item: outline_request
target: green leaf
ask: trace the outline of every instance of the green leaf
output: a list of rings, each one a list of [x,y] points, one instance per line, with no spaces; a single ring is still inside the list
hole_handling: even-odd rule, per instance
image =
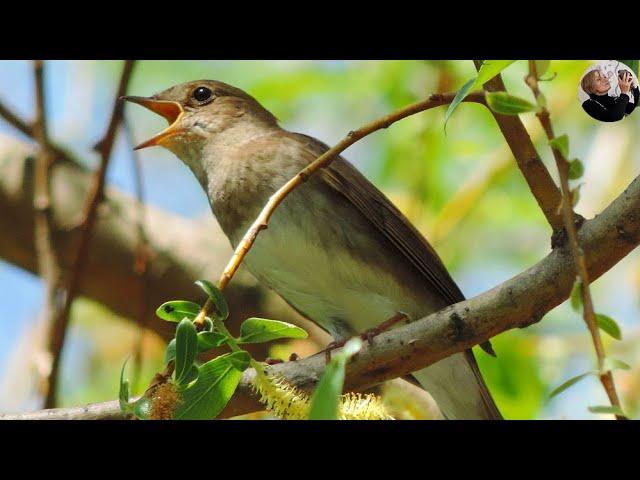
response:
[[[574,188],[570,190],[572,202],[572,206],[575,207],[578,203],[580,199],[580,190],[583,184],[581,183]]]
[[[178,325],[176,332],[176,351],[175,374],[176,384],[181,385],[185,382],[197,355],[197,334],[195,326],[191,320],[184,318]]]
[[[604,314],[596,314],[596,319],[598,327],[613,338],[617,340],[621,340],[622,338],[621,330],[619,326],[615,320],[608,316]]]
[[[445,113],[444,126],[445,134],[446,132],[446,128],[448,121],[455,110],[458,106],[464,99],[468,95],[475,84],[476,79],[474,78],[464,84],[462,88],[459,90]]]
[[[570,302],[572,307],[574,311],[579,312],[582,306],[582,283],[581,278],[577,277],[573,285],[572,290],[570,296]]]
[[[165,352],[164,361],[165,364],[169,363],[171,360],[175,359],[176,353],[176,341],[174,337],[169,343],[166,348]]]
[[[119,395],[119,402],[120,408],[122,412],[127,412],[130,410],[129,399],[129,384],[128,380],[124,380],[124,372],[128,359],[124,363],[121,370],[120,380]]]
[[[198,352],[201,353],[208,350],[218,347],[224,344],[229,338],[223,334],[215,332],[205,331],[197,334],[198,346]]]
[[[476,79],[475,86],[480,87],[499,74],[510,65],[516,61],[514,60],[485,60],[480,68]]]
[[[584,167],[581,161],[577,158],[570,161],[569,164],[568,178],[572,180],[578,179],[583,176],[584,172]]]
[[[606,371],[621,370],[630,370],[631,366],[624,362],[620,360],[608,358],[605,358],[604,364],[603,368],[606,373]]]
[[[143,395],[142,397],[135,402],[133,406],[133,412],[137,419],[145,420],[149,418],[151,406],[151,400]]]
[[[198,353],[202,353],[222,345],[227,342],[227,337],[224,335],[219,333],[207,331],[197,333],[197,345]],[[165,353],[164,362],[165,364],[174,359],[176,355],[176,341],[174,337],[168,344]]]
[[[180,300],[164,302],[156,311],[156,315],[160,318],[167,321],[179,323],[184,318],[194,319],[197,316],[201,309],[200,305],[193,302]]]
[[[597,372],[593,371],[590,371],[577,376],[573,377],[565,382],[555,389],[550,393],[549,398],[550,399],[556,396],[569,388],[584,378],[593,375],[597,375]]]
[[[626,416],[622,410],[618,407],[608,405],[610,406],[589,406],[588,409],[591,413],[602,414],[611,414],[621,416]]]
[[[218,312],[217,317],[222,321],[226,320],[229,314],[228,305],[225,298],[220,290],[216,287],[210,282],[206,280],[199,280],[194,283],[197,285],[210,297],[214,304]]]
[[[516,115],[522,113],[539,110],[537,106],[526,100],[509,94],[505,92],[488,92],[486,95],[486,100],[488,105],[494,112],[505,115]]]
[[[344,381],[346,363],[350,357],[359,351],[362,347],[362,341],[357,336],[346,343],[342,351],[334,355],[325,370],[312,396],[309,418],[311,420],[334,420],[338,418],[338,412],[340,397],[342,393]]]
[[[237,343],[256,343],[265,342],[277,339],[286,338],[294,338],[296,339],[307,338],[308,334],[305,330],[290,323],[274,320],[253,317],[244,321],[240,328],[240,337]]]
[[[540,78],[548,70],[550,64],[550,60],[535,60],[536,70],[537,77]]]
[[[174,415],[174,419],[185,420],[205,420],[215,418],[224,408],[234,393],[243,373],[235,368],[225,357],[221,356],[204,364],[200,368],[197,380],[181,391],[181,400]]]
[[[549,141],[549,145],[559,151],[565,159],[569,157],[569,140],[567,135],[565,133],[559,137],[554,138],[553,140]]]
[[[248,368],[250,361],[251,357],[247,352],[243,351],[239,351],[223,355],[218,358],[224,358],[232,366],[236,369],[242,372]]]

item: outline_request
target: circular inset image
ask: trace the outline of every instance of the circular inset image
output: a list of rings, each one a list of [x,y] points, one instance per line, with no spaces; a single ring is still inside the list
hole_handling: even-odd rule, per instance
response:
[[[609,60],[599,62],[589,67],[582,76],[578,89],[578,95],[584,110],[593,118],[600,121],[609,122],[618,121],[633,112],[639,102],[640,92],[637,76],[630,67],[617,60]]]

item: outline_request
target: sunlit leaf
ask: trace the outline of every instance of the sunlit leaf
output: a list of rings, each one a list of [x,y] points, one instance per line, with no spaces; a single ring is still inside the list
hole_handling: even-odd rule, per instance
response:
[[[613,338],[617,340],[622,340],[622,335],[621,330],[619,326],[615,320],[608,316],[604,314],[596,314],[596,318],[598,327],[609,335]]]
[[[597,375],[597,372],[593,371],[590,371],[577,376],[573,377],[565,382],[555,389],[550,393],[549,398],[552,398],[556,396],[566,390],[586,377],[593,375]]]
[[[130,407],[128,401],[129,403],[129,384],[128,380],[124,380],[124,372],[128,359],[124,363],[121,369],[120,379],[119,396],[119,403],[121,411],[125,412],[129,411]]]
[[[224,408],[234,393],[243,373],[234,367],[223,355],[202,365],[199,370],[199,375],[196,381],[181,391],[181,399],[174,415],[174,419],[191,420],[205,420],[215,418]]]
[[[199,286],[209,297],[213,301],[214,305],[217,310],[217,317],[224,321],[228,318],[229,313],[228,306],[227,302],[224,296],[220,290],[210,282],[206,280],[199,280],[194,283]]]
[[[200,353],[222,345],[226,342],[228,338],[223,334],[215,332],[204,331],[197,334],[198,346],[198,352]]]
[[[604,371],[625,370],[630,370],[631,366],[624,362],[618,359],[606,358],[604,362]]]
[[[549,140],[549,145],[559,151],[565,159],[569,157],[569,140],[568,135],[564,134],[558,137],[557,137],[550,141]]]
[[[200,311],[201,307],[197,304],[193,302],[180,300],[174,300],[163,303],[156,311],[156,315],[160,318],[164,320],[179,323],[184,317],[191,319],[195,318]]]
[[[307,338],[308,334],[305,330],[290,323],[274,320],[253,317],[244,321],[240,328],[240,337],[238,340],[239,343],[256,343],[265,342],[277,339],[286,338],[293,338],[298,339]]]
[[[362,341],[357,336],[346,343],[342,351],[334,355],[325,370],[312,396],[309,418],[311,420],[334,420],[338,418],[339,400],[342,393],[344,381],[346,363],[350,357],[359,351],[362,347]]]
[[[573,207],[575,207],[578,203],[580,199],[580,191],[583,184],[582,183],[570,190],[572,202]]]
[[[514,60],[485,60],[480,68],[475,82],[475,86],[480,87],[499,74],[510,65],[516,61]]]
[[[570,161],[569,164],[568,178],[572,180],[578,179],[583,176],[584,172],[584,167],[581,161],[577,158]]]
[[[516,115],[522,113],[539,110],[537,106],[526,100],[509,94],[505,92],[490,92],[486,94],[486,100],[488,105],[494,112],[505,115]]]
[[[626,416],[622,410],[618,407],[608,405],[610,406],[589,406],[588,409],[591,413],[600,414],[611,414],[619,416]]]
[[[576,276],[576,280],[574,282],[570,296],[570,302],[572,307],[576,312],[580,312],[582,305],[582,282],[580,278]]]
[[[462,88],[458,92],[449,106],[445,114],[444,125],[444,129],[446,134],[446,127],[449,119],[458,106],[470,92],[475,84],[476,79],[472,78],[464,84]]]
[[[250,363],[251,357],[246,351],[240,351],[226,354],[220,357],[225,359],[228,362],[236,369],[242,372],[247,369]]]
[[[180,385],[184,383],[196,357],[197,353],[197,334],[195,326],[191,320],[184,318],[178,325],[176,332],[176,350],[175,373],[176,384]]]

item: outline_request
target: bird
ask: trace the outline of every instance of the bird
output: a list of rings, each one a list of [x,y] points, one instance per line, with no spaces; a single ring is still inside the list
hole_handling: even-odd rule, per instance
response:
[[[339,155],[329,166],[318,171],[287,196],[271,217],[269,227],[260,234],[244,260],[245,267],[261,282],[273,290],[298,312],[324,329],[338,342],[373,329],[401,312],[410,319],[419,319],[465,298],[432,246],[391,201],[346,159]],[[149,97],[126,95],[123,99],[140,105],[165,118],[170,126],[139,145],[135,149],[160,146],[172,152],[191,170],[208,197],[211,210],[234,249],[274,192],[330,147],[309,135],[288,131],[280,126],[277,118],[253,97],[241,89],[217,80],[199,80],[178,84]],[[473,352],[469,349],[445,358],[410,375],[432,396],[445,419],[502,419],[501,415],[484,381]]]

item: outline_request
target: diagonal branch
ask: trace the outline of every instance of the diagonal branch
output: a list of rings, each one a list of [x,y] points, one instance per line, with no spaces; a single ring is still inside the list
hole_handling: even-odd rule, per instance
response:
[[[558,210],[561,199],[561,194],[559,190],[537,152],[526,129],[517,115],[503,115],[492,112],[497,124],[509,146],[522,173],[531,191],[554,233],[560,232],[563,227],[563,219]],[[484,85],[486,91],[507,91],[500,75],[499,74]],[[475,66],[479,71],[482,61],[474,60]],[[555,236],[552,240],[552,247],[557,243]]]
[[[583,305],[583,317],[591,335],[596,353],[600,380],[609,398],[611,405],[621,410],[621,406],[611,371],[605,371],[604,364],[606,356],[595,314],[589,283],[589,277],[585,255],[579,244],[574,217],[573,204],[572,200],[573,196],[569,186],[569,163],[559,148],[551,147],[559,175],[562,193],[562,198],[561,202],[564,226],[567,233],[571,250],[576,267],[576,271],[581,283],[581,290]],[[535,61],[529,59],[529,73],[525,80],[537,101],[541,94],[538,84],[538,76]],[[550,143],[555,138],[549,112],[546,107],[542,107],[540,111],[536,114]],[[626,419],[622,415],[616,415],[617,419]]]
[[[95,147],[101,154],[101,162],[95,174],[93,185],[83,212],[83,221],[79,229],[80,240],[71,275],[66,290],[65,302],[60,312],[56,317],[50,333],[49,344],[49,350],[53,358],[49,380],[49,386],[45,402],[46,406],[51,407],[55,405],[55,398],[61,353],[67,330],[71,305],[78,293],[79,286],[88,256],[93,228],[97,218],[98,207],[104,198],[104,188],[107,169],[116,132],[122,118],[123,106],[119,99],[126,91],[135,62],[128,59],[125,63],[115,98],[111,118],[106,132],[103,138]]]
[[[410,324],[379,334],[371,345],[367,345],[349,362],[345,379],[345,391],[358,391],[423,368],[457,352],[467,349],[509,329],[526,327],[542,319],[545,314],[568,298],[575,279],[575,265],[569,246],[559,246],[539,262],[525,271],[482,294],[450,306]],[[590,278],[595,280],[615,265],[640,244],[640,177],[637,177],[624,192],[596,217],[584,222],[578,234],[578,240],[584,251]],[[283,376],[292,384],[305,389],[313,388],[325,368],[325,355],[321,353],[304,359],[272,366],[273,372]],[[0,419],[32,418],[96,418],[96,411],[100,418],[126,418],[120,411],[116,401],[86,406],[87,414],[81,408],[48,410],[16,415],[0,415]],[[246,370],[239,387],[223,414],[225,418],[264,409],[252,391],[253,370]]]

